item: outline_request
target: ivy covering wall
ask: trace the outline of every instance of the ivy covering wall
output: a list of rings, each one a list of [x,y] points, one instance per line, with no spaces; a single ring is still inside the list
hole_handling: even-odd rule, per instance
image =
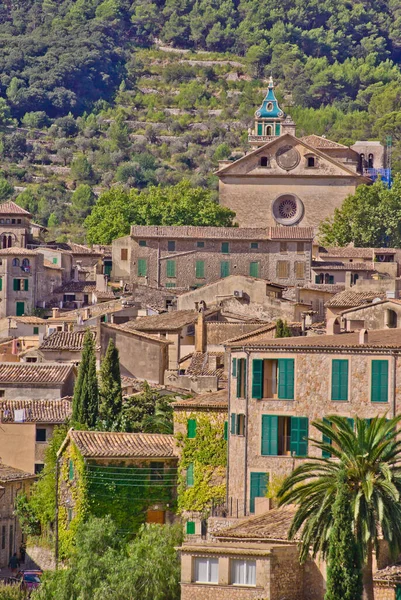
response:
[[[194,411],[190,412],[175,413],[175,422],[186,430],[188,419],[196,420],[196,432],[195,437],[189,438],[182,431],[176,434],[177,445],[180,449],[181,455],[178,467],[178,512],[190,511],[207,513],[212,504],[217,505],[225,501],[226,492],[227,443],[224,437],[226,414],[211,412],[207,413]],[[188,488],[186,480],[187,469],[193,464],[193,485]]]

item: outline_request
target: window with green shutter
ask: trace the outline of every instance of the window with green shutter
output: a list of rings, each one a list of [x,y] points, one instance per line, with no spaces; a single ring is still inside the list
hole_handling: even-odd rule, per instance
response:
[[[4,278],[0,277],[0,291],[2,291],[2,287],[3,279]]]
[[[257,126],[257,135],[263,135],[263,127],[262,123],[258,123]]]
[[[235,358],[233,358],[232,363],[232,376],[235,377],[236,377],[237,373],[237,359]]]
[[[192,462],[190,465],[189,463],[186,473],[186,483],[187,487],[193,487],[194,483],[194,465]]]
[[[279,377],[278,378],[278,399],[285,399],[294,400],[294,359],[279,359],[278,362]]]
[[[70,458],[69,463],[69,479],[70,481],[74,479],[74,465],[72,460]]]
[[[388,360],[372,360],[371,391],[371,402],[388,402]]]
[[[260,497],[264,497],[268,489],[269,474],[265,473],[250,473],[250,513],[255,513],[255,498]]]
[[[352,430],[354,430],[354,419],[352,418],[347,417],[347,419],[346,417],[348,423]]]
[[[229,276],[230,269],[229,266],[229,262],[227,261],[222,261],[220,264],[220,274],[221,278],[224,278]]]
[[[348,401],[348,360],[332,359],[332,380],[331,401]]]
[[[23,302],[16,302],[16,316],[23,316],[25,313],[25,303]]]
[[[33,327],[33,335],[38,335],[39,333],[39,327],[37,326],[35,327]]]
[[[274,455],[278,455],[278,416],[274,415],[262,415],[262,424],[261,447],[261,455],[264,456]]]
[[[176,283],[174,282],[166,282],[165,287],[168,288],[174,288],[176,287]]]
[[[205,264],[203,260],[199,260],[197,261],[196,262],[196,267],[195,271],[196,278],[204,278],[205,276]]]
[[[251,262],[250,265],[250,276],[253,277],[258,278],[259,276],[259,263],[257,262]]]
[[[147,275],[147,260],[145,259],[138,259],[138,276],[141,277],[146,277]]]
[[[228,421],[225,421],[224,424],[224,440],[228,441]]]
[[[20,279],[13,279],[13,290],[15,291],[19,291],[20,289]]]
[[[236,415],[237,414],[233,413],[231,415],[231,424],[230,433],[233,435],[237,434],[236,433]]]
[[[246,359],[238,359],[237,362],[237,398],[242,398],[246,397]]]
[[[307,438],[308,436],[308,418],[304,417],[291,417],[291,439],[290,446],[291,454],[300,457],[307,456],[308,444]]]
[[[196,425],[197,427],[196,419],[188,419],[187,424],[187,437],[190,438],[195,438],[196,436]]]
[[[224,253],[229,253],[229,243],[227,242],[223,242],[221,245],[221,252]]]
[[[256,399],[261,399],[263,396],[263,359],[254,359],[252,362],[252,397]]]
[[[175,278],[176,276],[176,261],[174,260],[167,260],[166,263],[166,276],[171,278]]]
[[[195,522],[193,521],[187,521],[186,526],[186,532],[188,535],[192,535],[195,534]]]
[[[28,291],[29,284],[29,280],[27,279],[22,280],[24,281],[24,290],[27,291]]]
[[[52,262],[52,264],[56,264],[57,266],[57,261],[58,261],[57,257],[53,257]]]

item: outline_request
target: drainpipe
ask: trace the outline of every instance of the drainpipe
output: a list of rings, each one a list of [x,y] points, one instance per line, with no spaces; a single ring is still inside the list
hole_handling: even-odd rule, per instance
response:
[[[59,457],[57,457],[56,464],[56,474],[55,491],[56,499],[55,497],[56,502],[55,515],[55,562],[56,570],[58,569],[59,551],[59,474],[60,468],[59,461]]]
[[[247,463],[248,451],[248,416],[249,412],[248,408],[249,388],[250,387],[248,379],[249,368],[250,358],[250,352],[243,347],[243,351],[245,352],[246,356],[245,381],[245,391],[246,389],[245,400],[246,404],[245,411],[245,440],[244,461],[245,465],[244,486],[244,517],[247,513],[247,479],[248,467]]]
[[[160,273],[161,267],[160,248],[160,242],[158,239],[157,256],[157,286],[159,289],[160,285]]]
[[[392,411],[393,415],[391,416],[395,417],[397,413],[396,406],[396,374],[397,360],[397,356],[394,352],[392,357],[393,359],[393,380],[391,389],[392,397]]]

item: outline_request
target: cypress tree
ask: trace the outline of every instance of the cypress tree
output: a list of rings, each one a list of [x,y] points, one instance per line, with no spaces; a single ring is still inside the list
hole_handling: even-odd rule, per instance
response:
[[[96,370],[96,363],[95,346],[93,336],[89,328],[85,333],[83,345],[82,358],[79,368],[77,380],[74,388],[73,403],[72,419],[74,426],[79,425],[91,428],[95,426],[98,415],[98,406],[99,402],[98,393],[98,386]]]
[[[282,319],[278,319],[276,322],[276,329],[275,336],[276,338],[280,338],[284,336],[282,334],[283,332],[283,324],[284,326]]]
[[[103,422],[106,430],[118,428],[120,420],[122,408],[122,394],[119,355],[118,349],[116,348],[112,339],[110,339],[108,345],[105,356],[101,364],[100,375],[100,389],[99,394],[100,398],[99,411],[99,417]]]
[[[361,600],[363,591],[362,570],[361,556],[357,545],[353,530],[353,521],[351,509],[351,497],[344,473],[341,472],[334,504],[332,509],[333,519],[333,525],[330,533],[327,569],[327,584],[325,600]]]

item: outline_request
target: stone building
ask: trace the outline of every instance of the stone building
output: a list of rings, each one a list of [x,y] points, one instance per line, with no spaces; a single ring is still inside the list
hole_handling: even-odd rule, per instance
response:
[[[317,449],[309,446],[305,438],[320,436],[311,421],[336,414],[352,419],[356,416],[368,418],[386,415],[391,416],[401,413],[400,379],[401,367],[399,356],[401,338],[397,330],[388,329],[328,335],[263,340],[263,336],[249,336],[247,340],[231,341],[227,347],[231,360],[229,387],[229,447],[228,498],[240,504],[245,514],[255,513],[255,498],[265,495],[269,480],[286,476],[303,457],[316,455]]]
[[[44,338],[38,349],[37,354],[38,362],[67,363],[72,363],[78,366],[81,361],[84,339],[86,333],[86,329],[82,329],[78,331],[68,332],[62,332],[56,331],[50,335]],[[97,345],[97,329],[90,329],[95,345],[96,352],[99,358],[100,352],[100,346]],[[31,357],[33,357],[33,352],[30,353]]]
[[[8,317],[0,319],[0,338],[15,337],[17,338],[36,337],[38,342],[45,335],[46,329],[46,322],[44,319],[34,316],[27,316],[25,317]]]
[[[25,248],[33,242],[32,221],[32,215],[27,211],[12,201],[7,201],[0,204],[0,248],[4,249],[14,247]]]
[[[18,494],[23,493],[29,495],[31,486],[35,480],[35,475],[9,466],[2,463],[0,465],[0,536],[1,540],[0,547],[0,568],[7,568],[10,557],[14,552],[18,553],[22,542],[24,539],[19,521],[15,515],[15,502]]]
[[[45,452],[47,448],[55,427],[64,423],[71,417],[72,411],[71,397],[67,398],[46,400],[0,400],[0,421],[1,425],[0,448],[0,454],[2,461],[14,468],[21,469],[29,473],[39,473],[44,467]]]
[[[60,399],[67,396],[71,396],[73,392],[76,370],[75,366],[70,364],[57,364],[53,363],[41,364],[34,364],[22,363],[0,363],[0,399],[11,400],[27,400]]]
[[[401,565],[398,561],[396,564],[382,568],[374,573],[374,594],[375,600],[398,600],[401,596]]]
[[[125,247],[121,247],[121,239],[113,243],[113,279],[130,281],[134,285],[145,284],[155,287],[193,289],[233,274],[265,279],[276,282],[284,286],[299,285],[310,281],[310,270],[313,232],[312,228],[258,228],[196,227],[132,226],[131,235],[122,239]],[[124,262],[124,276],[121,266]]]
[[[355,290],[344,290],[336,294],[326,302],[326,320],[328,320],[339,315],[346,310],[369,304],[376,300],[383,300],[386,296],[376,291],[364,292],[360,292]]]
[[[380,171],[382,175],[386,175],[384,151],[378,153],[378,147],[370,151],[369,165],[374,165],[375,169],[366,169],[364,149],[360,150],[357,145],[351,148],[316,135],[299,138],[295,137],[295,124],[280,108],[274,94],[274,86],[271,78],[266,96],[261,107],[255,112],[255,129],[249,132],[249,141],[254,150],[235,161],[221,161],[217,173],[219,180],[219,203],[236,212],[236,219],[240,227],[292,226],[296,225],[317,227],[321,221],[333,214],[347,196],[354,193],[358,185],[371,183]]]
[[[363,328],[371,330],[378,329],[392,329],[401,327],[401,300],[389,298],[381,300],[377,297],[374,301],[364,305],[347,309],[341,312],[340,323],[343,329],[348,331],[358,330]]]

